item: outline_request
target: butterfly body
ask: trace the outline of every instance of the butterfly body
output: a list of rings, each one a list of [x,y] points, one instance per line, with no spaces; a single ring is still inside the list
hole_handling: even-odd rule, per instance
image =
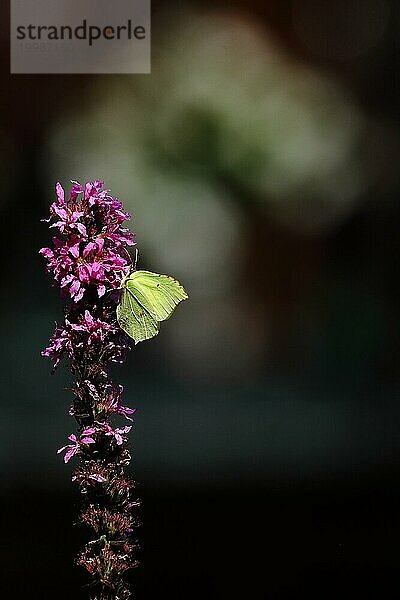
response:
[[[168,319],[181,301],[188,298],[186,291],[178,281],[170,276],[157,274],[149,271],[140,270],[132,273],[123,282],[120,302],[117,308],[117,317],[120,327],[137,343],[151,338],[158,334],[161,322]]]

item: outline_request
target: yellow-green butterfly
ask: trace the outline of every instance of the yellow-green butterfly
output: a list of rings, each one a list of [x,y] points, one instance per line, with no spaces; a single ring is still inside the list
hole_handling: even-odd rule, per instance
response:
[[[180,283],[172,277],[143,270],[132,272],[123,282],[120,302],[117,308],[117,317],[120,327],[137,343],[151,338],[158,334],[160,323],[170,317],[179,303],[189,297]]]

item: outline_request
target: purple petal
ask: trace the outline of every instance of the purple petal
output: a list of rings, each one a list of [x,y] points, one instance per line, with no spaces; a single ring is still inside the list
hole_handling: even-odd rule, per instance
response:
[[[70,198],[71,200],[75,200],[78,196],[83,191],[83,187],[77,182],[76,181],[72,181],[70,182],[74,184],[73,186],[70,193]]]
[[[94,444],[96,443],[94,439],[90,437],[86,437],[81,440],[81,444]]]
[[[93,262],[91,266],[91,273],[92,277],[96,277],[96,275],[100,272],[101,268],[101,265],[97,262]]]
[[[116,431],[118,431],[123,434],[128,433],[131,431],[132,427],[133,426],[126,426],[122,428],[120,428]]]
[[[72,323],[71,322],[70,326],[72,330],[77,331],[86,331],[86,328],[84,326]]]
[[[50,229],[54,228],[58,228],[61,233],[64,232],[65,226],[65,222],[63,221],[57,221],[57,222],[51,225],[50,228]]]
[[[69,290],[71,297],[75,296],[79,290],[81,286],[80,281],[77,279],[75,279],[72,283]]]
[[[81,224],[82,223],[77,223],[76,226],[80,234],[86,238],[87,237],[87,233],[85,225]]]
[[[64,204],[65,201],[65,197],[63,188],[60,183],[61,182],[57,182],[56,187],[56,193],[60,204]]]
[[[94,323],[94,320],[89,310],[85,310],[85,320],[88,327],[92,327]]]
[[[59,218],[63,221],[67,221],[68,217],[68,215],[65,209],[58,207],[60,206],[55,206],[54,209],[55,214],[57,214]]]
[[[64,457],[64,462],[66,463],[70,462],[69,461],[74,455],[77,451],[77,446],[73,446],[75,447],[70,447],[67,451]]]
[[[73,257],[77,259],[79,256],[79,247],[80,243],[78,242],[72,246],[69,251]]]
[[[83,257],[85,258],[92,252],[97,250],[97,246],[95,243],[91,242],[89,242],[86,246],[83,252]]]
[[[54,252],[49,248],[41,248],[39,251],[39,253],[43,256],[48,259],[50,259],[54,257]]]
[[[96,432],[96,429],[92,427],[90,428],[86,428],[82,433],[82,435],[91,435]]]
[[[129,416],[127,415],[133,415],[136,413],[137,409],[132,409],[128,407],[121,407],[118,412],[122,415],[126,417],[127,420],[133,421],[133,419]]]
[[[79,265],[79,266],[77,270],[79,279],[84,283],[89,283],[90,279],[90,275],[89,266],[85,264]]]
[[[74,300],[76,303],[80,301],[82,298],[84,294],[85,290],[83,287],[81,287],[78,293],[75,295]]]
[[[104,244],[104,238],[97,238],[96,243],[98,250],[98,254],[101,254],[103,250]]]

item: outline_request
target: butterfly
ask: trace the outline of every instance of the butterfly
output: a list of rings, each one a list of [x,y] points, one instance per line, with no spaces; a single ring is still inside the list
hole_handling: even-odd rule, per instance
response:
[[[189,298],[183,286],[177,280],[172,277],[143,270],[133,271],[123,282],[120,301],[117,307],[117,319],[121,328],[134,340],[135,344],[153,337],[159,333],[160,322],[169,318],[180,302]]]

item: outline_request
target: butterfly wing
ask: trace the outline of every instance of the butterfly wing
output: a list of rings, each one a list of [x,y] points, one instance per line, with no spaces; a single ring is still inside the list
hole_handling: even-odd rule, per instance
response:
[[[126,281],[126,287],[145,311],[150,315],[158,322],[164,321],[170,317],[180,302],[188,298],[188,296],[182,285],[175,279],[169,276],[141,270],[133,273]]]
[[[128,289],[123,288],[120,302],[117,308],[117,319],[120,326],[135,342],[135,344],[153,337],[158,334],[159,328],[158,322],[140,304]]]

